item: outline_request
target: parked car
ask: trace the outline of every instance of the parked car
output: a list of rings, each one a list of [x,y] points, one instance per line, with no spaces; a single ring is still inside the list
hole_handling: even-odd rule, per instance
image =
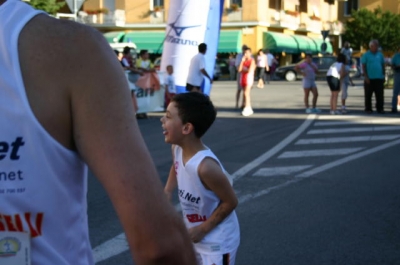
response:
[[[323,80],[326,76],[328,70],[332,64],[336,62],[337,58],[336,56],[325,56],[321,57],[315,56],[311,59],[318,67],[318,71],[316,77]],[[285,66],[278,67],[275,72],[276,76],[282,79],[286,79],[288,81],[294,81],[302,78],[302,75],[298,73],[295,69],[295,65],[302,63],[304,59],[295,64],[292,64]],[[357,61],[353,58],[353,63],[350,69],[350,77],[357,77],[361,74],[359,68],[357,65]]]

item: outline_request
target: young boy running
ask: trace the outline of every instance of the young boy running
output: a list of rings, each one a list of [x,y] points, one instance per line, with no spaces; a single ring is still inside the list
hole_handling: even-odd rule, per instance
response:
[[[208,96],[198,93],[182,93],[175,96],[167,108],[166,114],[161,119],[165,142],[172,144],[173,162],[165,188],[165,192],[170,200],[175,187],[178,187],[178,194],[185,223],[197,254],[199,265],[234,265],[236,254],[240,241],[240,234],[238,220],[234,210],[238,203],[234,190],[221,163],[211,150],[203,144],[201,138],[213,123],[216,117],[216,111]]]

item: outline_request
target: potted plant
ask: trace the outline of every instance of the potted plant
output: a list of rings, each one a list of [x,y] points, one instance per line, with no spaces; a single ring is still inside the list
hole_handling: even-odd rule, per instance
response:
[[[232,5],[231,3],[230,9],[231,11],[236,12],[240,10],[240,6],[237,4],[233,3]]]
[[[297,11],[287,10],[283,11],[285,12],[285,14],[297,17],[299,14]]]
[[[310,19],[316,21],[321,21],[321,18],[318,17],[314,15],[310,16]]]
[[[163,9],[163,7],[161,6],[155,6],[154,5],[153,12],[161,12]]]

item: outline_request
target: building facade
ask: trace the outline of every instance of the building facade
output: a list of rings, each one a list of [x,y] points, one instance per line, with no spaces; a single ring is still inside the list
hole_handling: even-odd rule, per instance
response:
[[[343,28],[338,16],[338,10],[340,10],[341,0],[225,0],[219,47],[219,53],[223,54],[240,52],[240,47],[244,44],[248,45],[255,52],[260,49],[268,49],[282,58],[281,64],[290,63],[305,53],[309,52],[314,54],[329,53],[334,53],[340,45],[339,37]],[[133,41],[139,49],[147,49],[152,53],[162,53],[162,43],[165,32],[170,0],[86,0],[78,15],[78,20],[94,27],[105,33],[106,38],[111,42],[124,42]],[[325,40],[328,47],[325,51],[321,49],[321,45]],[[329,31],[326,40],[322,36],[321,31]]]

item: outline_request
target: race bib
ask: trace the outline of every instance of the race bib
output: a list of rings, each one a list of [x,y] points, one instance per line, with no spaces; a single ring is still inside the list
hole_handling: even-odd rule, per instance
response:
[[[31,265],[30,253],[31,253],[30,241],[30,237],[28,233],[20,232],[0,232],[0,264],[15,265]]]

